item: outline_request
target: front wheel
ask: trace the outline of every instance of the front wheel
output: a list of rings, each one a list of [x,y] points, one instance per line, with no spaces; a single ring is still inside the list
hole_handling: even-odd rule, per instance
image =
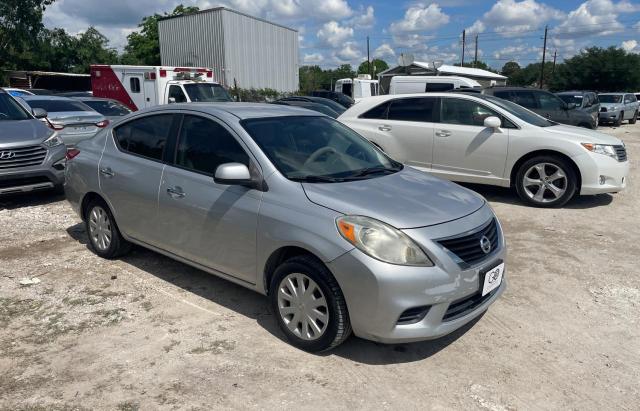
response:
[[[522,164],[517,173],[515,182],[517,193],[524,202],[530,205],[538,207],[560,207],[567,203],[575,194],[577,185],[577,178],[573,170],[566,160],[559,157],[551,156],[540,156],[531,159]]]
[[[269,296],[272,310],[277,319],[279,326],[291,344],[306,351],[313,352],[319,352],[331,349],[342,343],[351,334],[351,329],[345,299],[338,284],[329,271],[321,262],[310,256],[299,256],[288,260],[277,268],[271,283]]]
[[[618,116],[615,122],[614,121],[614,126],[619,127],[622,125],[623,119],[623,112],[620,112]]]
[[[635,111],[633,116],[631,120],[629,120],[629,124],[635,124],[637,120],[638,115],[638,111]]]

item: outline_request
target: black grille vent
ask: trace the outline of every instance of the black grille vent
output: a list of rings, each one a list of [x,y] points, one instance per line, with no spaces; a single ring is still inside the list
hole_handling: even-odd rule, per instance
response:
[[[498,232],[496,219],[492,219],[490,222],[478,230],[470,234],[458,237],[444,239],[437,242],[457,256],[462,262],[462,266],[469,266],[484,260],[493,254],[498,247]],[[484,251],[480,241],[485,237],[490,241],[490,248]]]
[[[499,288],[498,288],[483,296],[482,296],[480,291],[474,294],[455,301],[450,304],[443,318],[443,322],[451,321],[464,316],[472,311],[481,305],[493,296],[497,292]]]
[[[48,151],[42,146],[28,146],[26,147],[22,147],[7,149],[0,149],[0,170],[14,168],[33,166],[42,164]]]
[[[603,112],[607,112],[607,108],[605,107],[601,107],[600,111]]]
[[[616,151],[618,161],[621,162],[627,161],[627,155],[626,148],[622,145],[615,145],[614,148]]]
[[[401,315],[397,323],[400,325],[414,324],[420,321],[425,317],[429,310],[431,306],[421,306],[419,307],[415,307],[405,310]]]

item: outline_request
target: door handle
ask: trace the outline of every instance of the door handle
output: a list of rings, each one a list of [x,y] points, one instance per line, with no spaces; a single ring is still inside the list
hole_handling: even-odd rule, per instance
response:
[[[115,173],[108,167],[103,167],[105,168],[100,168],[100,173],[107,178],[111,178],[114,177]]]
[[[439,130],[435,132],[436,136],[441,137],[449,137],[451,134],[451,132],[447,130]]]
[[[176,186],[177,187],[170,187],[166,190],[169,196],[171,196],[173,198],[181,198],[185,197],[186,194],[183,192],[181,188]]]
[[[391,131],[391,126],[387,125],[382,125],[377,128],[381,131]]]

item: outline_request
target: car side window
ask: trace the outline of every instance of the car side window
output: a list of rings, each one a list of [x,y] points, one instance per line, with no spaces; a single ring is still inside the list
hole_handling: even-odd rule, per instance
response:
[[[529,109],[535,109],[539,108],[537,103],[533,92],[529,91],[512,91],[513,100],[512,101],[517,104]]]
[[[387,112],[389,105],[388,100],[387,102],[380,104],[369,110],[359,116],[360,118],[369,119],[387,119]]]
[[[175,85],[171,85],[169,89],[168,97],[170,98],[174,98],[176,103],[186,102],[187,100],[186,96],[185,95],[180,86]]]
[[[436,110],[436,106],[438,99],[435,97],[427,97],[425,98],[407,98],[395,99],[390,102],[387,117],[388,120],[406,121],[425,122],[434,122],[434,113]]]
[[[130,80],[130,88],[132,93],[140,93],[141,89],[140,86],[140,82],[139,78],[135,77],[131,77]]]
[[[454,88],[454,84],[450,83],[431,83],[427,82],[425,88],[425,92],[436,92],[453,90]]]
[[[113,133],[118,146],[122,151],[154,160],[161,161],[163,157],[163,153],[171,128],[174,117],[174,114],[162,114],[158,115],[153,115],[133,120],[115,128]]]
[[[228,130],[220,124],[212,120],[197,116],[185,115],[183,121],[178,142],[175,164],[181,167],[213,176],[218,166],[225,163],[236,162],[249,166],[250,160],[249,156],[240,144]]]
[[[556,111],[561,110],[564,106],[562,100],[549,93],[536,92],[536,96],[539,104],[539,108],[542,110]]]
[[[442,123],[476,126],[484,127],[484,121],[487,117],[494,116],[502,119],[502,116],[493,110],[474,101],[455,98],[443,98],[442,101],[440,121]]]

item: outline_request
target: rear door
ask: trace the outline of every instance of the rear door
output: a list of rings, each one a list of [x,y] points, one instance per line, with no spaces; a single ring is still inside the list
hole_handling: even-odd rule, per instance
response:
[[[233,276],[252,284],[256,282],[256,239],[258,212],[262,196],[261,191],[241,186],[230,186],[215,183],[213,177],[218,166],[225,163],[239,162],[257,171],[257,164],[237,135],[223,123],[211,117],[194,114],[184,114],[174,156],[166,167],[160,186],[158,228],[162,241],[161,248],[199,264]]]
[[[98,166],[100,186],[102,192],[114,213],[115,218],[121,231],[131,237],[149,244],[158,246],[157,219],[158,189],[164,167],[163,158],[166,144],[171,134],[175,132],[177,126],[175,114],[157,114],[135,118],[115,128],[112,133],[113,138],[108,138],[103,155]]]
[[[144,82],[144,78],[143,74],[139,73],[125,73],[124,79],[125,85],[131,99],[137,108],[141,109],[146,107],[145,90],[143,87]]]
[[[509,140],[509,128],[514,126],[495,111],[474,100],[451,97],[442,97],[441,102],[441,112],[439,118],[440,122],[436,125],[433,149],[433,158],[432,171],[454,181],[494,184],[501,185],[499,180],[503,179]],[[490,116],[495,116],[502,119],[503,128],[499,131],[484,126],[484,119]]]
[[[626,119],[632,119],[634,116],[637,106],[636,100],[634,95],[632,94],[625,94],[624,97],[624,108],[625,112],[624,117]]]

